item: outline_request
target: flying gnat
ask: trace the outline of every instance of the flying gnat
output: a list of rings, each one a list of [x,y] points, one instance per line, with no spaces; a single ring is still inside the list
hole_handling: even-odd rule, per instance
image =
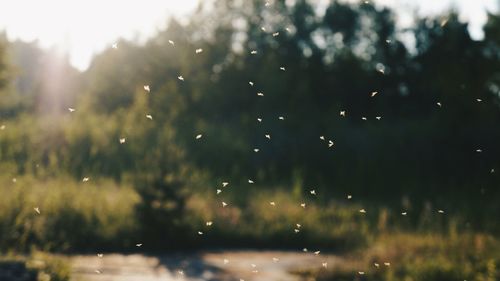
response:
[[[352,199],[352,195],[347,195],[347,199],[350,199],[348,200]]]
[[[117,43],[113,43],[112,46],[113,49],[117,49],[118,47]]]
[[[389,44],[392,42],[390,39],[385,40],[386,43]]]
[[[285,71],[286,70],[285,67],[280,67],[280,70]]]
[[[228,264],[229,262],[229,260],[225,258],[224,260],[223,258],[223,264]]]
[[[91,179],[88,177],[84,177],[82,180],[82,182],[87,182]]]
[[[228,204],[226,202],[222,202],[222,207],[226,207]]]
[[[213,222],[211,221],[207,221],[206,224],[206,226],[212,226]]]
[[[35,207],[34,210],[39,216],[41,213],[39,207]]]
[[[371,97],[375,97],[378,93],[379,92],[375,91],[371,93]]]
[[[203,235],[203,232],[202,231],[198,231],[198,235]]]
[[[340,110],[340,116],[345,117],[346,115],[346,111],[342,110],[341,112]]]
[[[364,275],[366,273],[362,271],[359,271],[358,274],[360,275]]]
[[[222,187],[225,187],[229,185],[229,182],[222,182]]]
[[[223,191],[221,189],[217,189],[216,192],[218,194],[219,194]]]
[[[124,144],[126,142],[126,138],[120,138],[119,141],[120,144]]]
[[[150,86],[148,85],[144,85],[143,87],[145,91],[149,93],[150,91]]]
[[[182,76],[178,76],[178,78],[180,81],[184,81],[184,77]]]
[[[476,150],[477,153],[481,153],[482,151],[482,149],[476,149]]]
[[[328,142],[328,147],[333,147],[334,146],[334,142],[330,140]]]
[[[365,214],[366,212],[366,210],[364,209],[360,209],[359,212]]]
[[[274,37],[275,37],[279,36],[279,32],[276,32],[271,35]]]
[[[368,119],[365,117],[360,118],[364,121],[366,121]]]
[[[320,138],[319,136],[320,140],[323,140],[324,142],[325,138],[324,136],[320,136]]]
[[[279,116],[278,118],[279,120],[283,120],[286,119],[282,116]]]
[[[323,262],[322,265],[324,268],[327,268],[327,264],[328,266],[327,262]]]
[[[316,191],[314,190],[310,190],[310,194],[312,195],[316,195]]]
[[[254,182],[253,180],[249,179],[248,178],[248,183],[251,184],[255,183]]]
[[[250,54],[255,55],[257,54],[257,51],[256,50],[252,50],[250,53]]]
[[[482,99],[477,98],[476,101],[478,102],[482,102]]]
[[[437,106],[442,107],[442,106],[441,102],[437,102],[437,104],[436,102]]]
[[[71,113],[77,111],[73,108],[68,108],[68,111]]]
[[[254,86],[254,82],[250,81],[249,80],[249,84],[250,86]]]
[[[271,138],[270,134],[266,134],[265,136],[267,139],[271,139]]]
[[[147,113],[146,118],[147,118],[151,120],[153,120],[153,119],[152,115],[148,114]]]
[[[377,269],[378,268],[380,267],[380,264],[375,262],[374,265]]]
[[[320,251],[315,251],[314,253],[315,255],[319,255],[320,253]]]
[[[390,262],[384,262],[384,265],[388,267],[391,265]]]
[[[258,148],[253,149],[254,152],[256,153],[260,151]]]
[[[275,262],[279,262],[279,258],[274,257],[272,258],[273,262],[277,263]]]
[[[259,122],[262,122],[263,119],[261,118],[257,118],[258,123]]]
[[[201,139],[203,135],[202,134],[198,134],[197,136],[196,134],[196,139]]]
[[[276,206],[276,203],[273,201],[272,201],[268,203],[272,206]]]
[[[401,214],[404,216],[408,215],[407,214],[407,212],[402,212]]]
[[[171,40],[168,40],[169,44],[171,44],[173,47],[175,44],[175,42]]]
[[[102,258],[103,256],[103,254],[102,253],[98,253],[97,256],[98,258]]]
[[[266,32],[266,28],[265,27],[261,27],[261,31]]]
[[[294,229],[295,234],[296,233],[299,233],[301,231],[298,229]]]
[[[195,52],[197,54],[204,52],[203,51],[203,49],[199,48],[200,49],[196,49]]]
[[[443,214],[445,213],[444,210],[440,210],[442,209],[438,210],[438,213]]]
[[[381,120],[383,118],[380,116],[374,117],[378,120]]]
[[[306,206],[306,203],[302,203],[299,205],[303,208],[307,207]]]
[[[265,95],[261,92],[259,92],[258,91],[257,96],[259,96],[263,97]]]
[[[139,247],[140,247],[144,244],[141,243],[139,243],[134,246]]]
[[[101,274],[101,271],[96,269],[94,272],[97,274]]]

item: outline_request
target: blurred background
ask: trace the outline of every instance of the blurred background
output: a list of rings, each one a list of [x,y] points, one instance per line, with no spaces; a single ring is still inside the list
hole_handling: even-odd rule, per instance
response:
[[[105,253],[165,255],[172,253],[243,249],[309,252],[312,248],[338,258],[335,264],[322,263],[290,273],[299,280],[500,280],[500,176],[500,3],[496,1],[315,1],[311,0],[115,1],[22,1],[2,2],[0,14],[0,100],[0,252],[5,264],[21,262],[41,280],[69,280],[73,269],[64,260],[75,255]],[[232,277],[204,278],[200,280],[240,280]]]

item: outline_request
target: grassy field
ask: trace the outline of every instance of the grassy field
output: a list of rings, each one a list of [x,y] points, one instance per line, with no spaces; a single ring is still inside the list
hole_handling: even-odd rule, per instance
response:
[[[445,234],[387,233],[378,237],[370,247],[349,253],[343,261],[333,267],[305,272],[296,272],[309,280],[323,281],[332,280],[338,281],[351,280],[422,281],[439,281],[458,280],[491,281],[500,280],[500,243],[498,239],[490,235],[475,233],[461,233],[452,232]]]

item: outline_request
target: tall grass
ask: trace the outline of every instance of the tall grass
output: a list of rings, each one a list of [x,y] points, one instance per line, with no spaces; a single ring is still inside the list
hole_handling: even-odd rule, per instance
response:
[[[0,230],[0,248],[21,251],[27,251],[34,247],[42,250],[59,251],[93,249],[99,248],[108,249],[123,245],[132,244],[131,238],[136,230],[136,223],[134,217],[134,205],[139,201],[139,197],[131,187],[125,186],[118,186],[113,182],[104,180],[81,182],[76,182],[70,178],[62,177],[55,179],[43,179],[26,176],[15,179],[4,177],[0,178]]]

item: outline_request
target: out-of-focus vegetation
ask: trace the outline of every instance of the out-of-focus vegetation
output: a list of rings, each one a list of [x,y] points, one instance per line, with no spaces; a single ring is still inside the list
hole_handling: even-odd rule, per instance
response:
[[[4,249],[29,250],[32,246],[45,250],[132,250],[137,242],[150,250],[206,246],[324,247],[351,250],[376,240],[378,236],[394,231],[446,233],[451,226],[461,232],[499,233],[499,206],[500,132],[500,17],[490,13],[482,41],[471,40],[466,25],[453,13],[439,17],[417,19],[413,27],[402,31],[396,26],[394,12],[370,3],[348,4],[334,0],[324,11],[312,1],[276,1],[267,6],[261,1],[218,0],[209,8],[201,6],[187,24],[171,20],[166,28],[144,44],[122,40],[94,58],[89,69],[81,74],[70,66],[66,57],[38,48],[36,43],[2,41],[0,52],[0,190],[0,247]]]
[[[36,251],[27,257],[26,256],[10,255],[0,257],[0,275],[3,279],[1,280],[22,280],[31,281],[35,280],[42,281],[70,281],[70,264],[61,257]]]
[[[426,281],[463,280],[489,281],[500,280],[500,252],[498,239],[490,235],[478,234],[459,234],[453,231],[445,234],[429,234],[425,235],[405,234],[391,234],[382,237],[367,249],[350,254],[348,258],[326,269],[311,271],[299,271],[295,273],[319,281],[334,280],[384,280],[388,281],[403,280]]]

